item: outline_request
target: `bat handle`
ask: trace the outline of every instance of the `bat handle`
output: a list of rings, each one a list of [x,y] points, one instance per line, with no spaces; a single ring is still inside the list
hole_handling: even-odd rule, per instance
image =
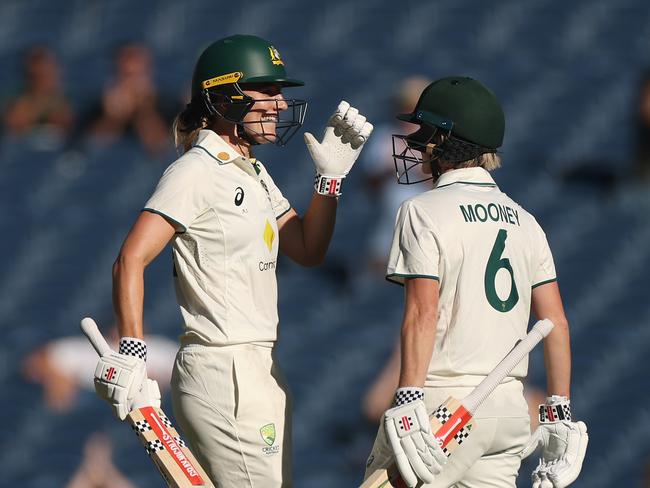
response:
[[[473,414],[486,398],[519,363],[540,341],[550,333],[555,325],[548,319],[538,321],[524,339],[520,341],[469,395],[463,400],[463,404],[467,410]]]
[[[92,318],[86,317],[81,320],[80,326],[82,331],[86,336],[100,357],[111,355],[112,350],[111,348],[101,333],[96,323]]]

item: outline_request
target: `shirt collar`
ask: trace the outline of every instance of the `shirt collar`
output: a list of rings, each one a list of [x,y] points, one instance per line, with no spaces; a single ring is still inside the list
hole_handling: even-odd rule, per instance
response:
[[[222,165],[234,162],[244,163],[243,162],[249,163],[249,159],[238,153],[217,134],[213,131],[208,129],[201,129],[194,145],[198,149],[203,151],[215,160],[218,164]]]
[[[439,177],[435,185],[435,188],[439,188],[458,183],[463,184],[467,184],[480,186],[493,187],[497,186],[488,171],[480,167],[473,167],[469,168],[463,168],[451,170],[444,173]]]

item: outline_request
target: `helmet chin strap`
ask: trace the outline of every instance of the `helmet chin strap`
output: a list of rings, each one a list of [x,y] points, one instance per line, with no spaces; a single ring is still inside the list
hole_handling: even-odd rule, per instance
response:
[[[434,158],[433,155],[433,151],[436,146],[437,145],[430,142],[426,144],[424,154],[428,159],[422,163],[425,164],[430,164],[431,168],[432,174],[433,179],[436,180],[440,177],[441,173],[440,167],[438,163],[439,159],[438,157]]]

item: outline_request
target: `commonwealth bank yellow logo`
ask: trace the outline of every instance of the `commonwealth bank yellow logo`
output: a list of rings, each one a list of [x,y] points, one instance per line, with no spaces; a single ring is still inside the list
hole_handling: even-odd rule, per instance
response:
[[[271,250],[272,252],[272,248],[275,235],[274,231],[271,225],[267,219],[263,235],[264,242],[265,242],[270,252]]]

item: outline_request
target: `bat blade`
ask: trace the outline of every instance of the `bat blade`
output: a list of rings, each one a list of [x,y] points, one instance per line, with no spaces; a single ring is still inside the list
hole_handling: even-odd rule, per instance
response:
[[[430,417],[431,429],[443,452],[448,456],[463,443],[464,440],[468,437],[475,426],[475,422],[472,415],[459,400],[450,396]]]
[[[214,485],[162,410],[157,407],[148,406],[134,409],[127,415],[126,419],[136,433],[143,446],[169,487],[174,488],[214,488]],[[84,318],[80,325],[82,330],[93,346],[100,357],[110,355],[111,349],[92,318]]]
[[[135,432],[150,457],[169,486],[173,488],[188,488],[195,487],[210,488],[214,487],[204,471],[163,411],[159,408],[153,407],[143,407],[134,410],[128,414],[127,420]]]
[[[431,429],[447,457],[462,444],[476,426],[473,416],[477,409],[508,374],[540,341],[550,333],[554,326],[550,320],[546,319],[537,322],[523,340],[519,342],[467,397],[460,401],[450,396],[430,417]],[[376,469],[358,488],[403,488],[407,486],[402,479],[394,462],[386,468]]]

